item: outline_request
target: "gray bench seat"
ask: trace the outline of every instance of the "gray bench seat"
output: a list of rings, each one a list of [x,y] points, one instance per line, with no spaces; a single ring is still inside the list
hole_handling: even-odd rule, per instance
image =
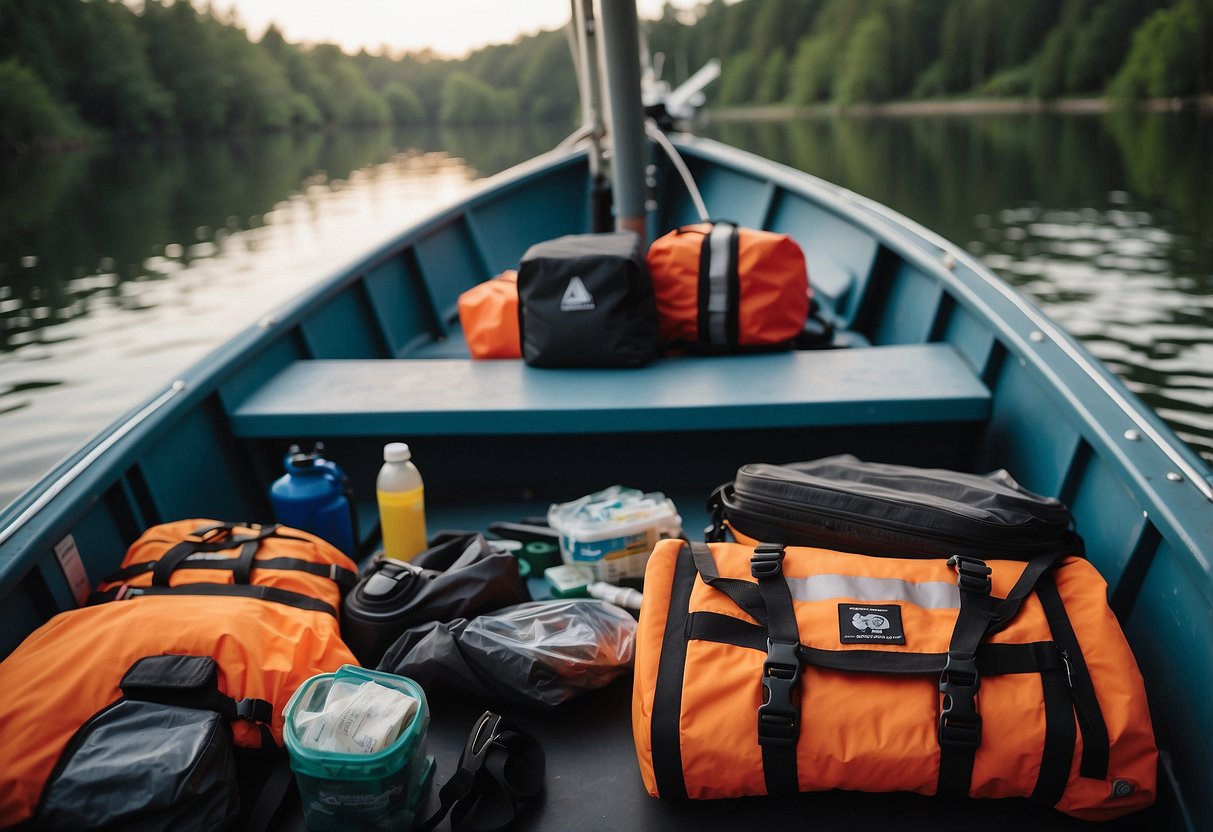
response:
[[[958,354],[945,343],[847,350],[791,352],[759,355],[661,359],[639,370],[546,370],[529,367],[520,361],[480,361],[439,358],[420,360],[300,360],[292,363],[234,407],[229,415],[236,435],[240,437],[559,434],[829,426],[979,421],[990,416],[990,392]]]

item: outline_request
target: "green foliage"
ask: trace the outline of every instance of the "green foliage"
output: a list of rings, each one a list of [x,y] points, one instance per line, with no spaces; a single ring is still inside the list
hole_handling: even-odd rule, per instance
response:
[[[425,112],[423,103],[416,92],[395,81],[389,81],[383,90],[383,96],[389,107],[393,124],[418,124],[425,121]]]
[[[791,86],[791,99],[794,104],[807,105],[826,100],[833,94],[836,68],[839,60],[839,50],[837,40],[826,34],[809,37],[800,43],[793,62]]]
[[[755,103],[755,92],[761,67],[759,54],[752,50],[746,50],[724,62],[722,68],[723,80],[720,96],[720,103],[729,106],[742,106]]]
[[[506,120],[507,107],[496,90],[488,84],[463,71],[455,71],[447,77],[442,90],[442,102],[440,112],[440,121],[447,124],[463,125],[499,123]]]
[[[82,136],[82,129],[68,107],[57,100],[37,75],[14,58],[0,61],[0,149],[21,149],[32,144],[44,142],[60,142]]]
[[[760,103],[768,104],[781,102],[787,97],[789,90],[789,62],[786,51],[781,47],[777,47],[767,58],[763,64],[759,81],[757,99]]]
[[[837,81],[837,98],[843,103],[866,102],[880,102],[888,99],[892,92],[892,34],[884,15],[874,13],[863,19],[855,30],[844,52],[842,69]]]
[[[1137,99],[1147,97],[1170,97],[1196,94],[1208,90],[1210,81],[1206,69],[1207,53],[1213,40],[1213,11],[1201,6],[1201,0],[1184,0],[1171,8],[1159,10],[1152,14],[1134,35],[1130,54],[1109,88],[1110,95],[1125,99]]]

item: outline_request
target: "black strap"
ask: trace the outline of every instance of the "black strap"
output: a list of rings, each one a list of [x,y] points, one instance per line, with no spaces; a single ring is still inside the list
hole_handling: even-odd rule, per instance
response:
[[[712,552],[707,543],[691,542],[690,546],[695,569],[706,584],[724,593],[745,612],[760,623],[765,624],[767,620],[767,608],[758,585],[751,581],[720,577]]]
[[[738,228],[733,222],[717,221],[710,225],[709,231],[704,237],[700,253],[697,312],[698,316],[697,336],[700,347],[713,351],[725,351],[738,346],[740,282],[738,270],[739,244]]]
[[[1052,554],[1038,555],[1027,562],[1019,578],[1006,597],[996,603],[994,611],[994,623],[990,630],[991,633],[999,631],[1009,625],[1016,615],[1024,599],[1032,593],[1041,577],[1070,554],[1053,553]],[[1078,548],[1081,552],[1081,540]]]
[[[508,724],[497,714],[486,711],[474,726],[452,777],[439,791],[440,808],[432,816],[414,826],[412,832],[431,832],[449,812],[452,830],[459,832],[500,832],[512,828],[521,809],[542,790],[546,757],[540,743],[529,734]]]
[[[241,545],[239,555],[231,561],[231,565],[234,582],[238,584],[249,584],[255,556],[259,545],[259,541],[247,541]]]
[[[1107,728],[1097,696],[1077,638],[1053,578],[1049,575],[1038,582],[1037,593],[1053,636],[1062,649],[1068,672],[1072,697],[1083,739],[1083,748],[1080,770],[1080,776],[1102,780],[1107,778],[1110,750]]]
[[[357,584],[358,576],[356,572],[338,565],[307,561],[299,558],[282,557],[255,560],[253,566],[257,569],[296,571],[327,578],[335,582],[344,593]],[[143,561],[126,566],[112,573],[103,579],[102,583],[121,583],[152,571],[159,561]],[[179,569],[228,570],[233,568],[234,558],[200,559],[188,559],[179,565]]]
[[[181,595],[252,598],[282,604],[304,610],[322,612],[337,617],[337,611],[330,605],[318,599],[303,594],[268,586],[252,585],[199,583],[165,587],[160,586],[134,587],[126,584],[103,592],[92,593],[90,603],[128,600],[143,596]]]
[[[1041,673],[1046,731],[1042,750],[1041,763],[1036,784],[1030,797],[1033,801],[1052,806],[1060,801],[1068,784],[1077,735],[1074,712],[1069,694],[1068,671],[1064,668]]]
[[[980,677],[976,661],[977,648],[990,626],[994,612],[991,596],[990,568],[980,559],[955,556],[948,561],[957,571],[960,594],[960,607],[939,684],[943,699],[937,734],[940,747],[940,760],[937,793],[943,795],[968,795],[976,752],[981,740],[981,717],[977,710],[975,697],[980,686]]]
[[[186,540],[174,545],[157,560],[153,569],[153,585],[167,587],[171,576],[177,567],[191,555],[198,551],[198,547],[202,545],[200,541]]]
[[[764,778],[768,794],[791,794],[799,791],[799,784],[796,750],[800,726],[800,698],[798,688],[801,672],[799,632],[790,591],[782,571],[784,547],[776,544],[759,544],[751,560],[751,574],[758,580],[758,588],[766,608],[767,633],[767,656],[762,670],[763,703],[758,710],[758,741],[762,751]]]
[[[862,649],[832,650],[808,647],[802,644],[797,651],[802,663],[825,669],[889,675],[936,675],[942,672],[947,659],[947,653],[909,653]],[[1060,648],[1053,642],[981,644],[975,658],[982,676],[1051,672],[1057,672],[1063,680],[1065,667]],[[730,616],[701,610],[687,616],[686,635],[688,639],[717,642],[762,651],[766,650],[767,634],[765,628]]]
[[[293,774],[287,757],[283,757],[275,765],[262,787],[243,825],[244,832],[263,832],[271,827],[271,823],[285,801],[288,792],[294,781]]]
[[[666,621],[655,685],[650,731],[652,764],[658,793],[663,798],[687,798],[681,751],[681,712],[687,648],[686,624],[691,594],[698,573],[692,553],[696,544],[681,547],[676,557]]]

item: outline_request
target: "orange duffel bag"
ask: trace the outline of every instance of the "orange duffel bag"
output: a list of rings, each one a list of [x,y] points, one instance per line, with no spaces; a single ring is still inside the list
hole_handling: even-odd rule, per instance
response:
[[[658,311],[661,342],[667,346],[712,353],[770,349],[788,346],[803,330],[809,313],[809,280],[804,255],[799,245],[787,235],[739,227],[725,220],[680,227],[653,242],[647,255]]]
[[[458,310],[461,324],[471,357],[475,359],[521,359],[519,316],[518,272],[514,270],[508,270],[494,278],[479,284],[464,292],[458,298]]]
[[[1157,755],[1142,677],[1116,620],[1106,604],[1106,585],[1087,560],[1045,555],[1031,561],[881,558],[812,548],[669,540],[658,543],[648,564],[637,642],[633,705],[634,736],[643,780],[652,796],[715,798],[833,789],[915,792],[993,798],[1025,797],[1083,819],[1111,819],[1147,806],[1155,799]]]
[[[30,635],[0,666],[0,685],[5,705],[0,711],[0,748],[5,749],[5,763],[0,769],[0,829],[31,818],[45,785],[78,729],[122,697],[121,679],[140,659],[167,654],[212,657],[218,666],[220,693],[251,706],[231,727],[235,745],[256,748],[270,740],[282,744],[283,709],[296,689],[310,677],[358,662],[340,638],[337,610],[344,584],[354,577],[355,565],[344,554],[313,534],[277,526],[245,526],[206,520],[190,520],[153,527],[132,545],[113,581],[103,582],[91,606],[60,613]]]

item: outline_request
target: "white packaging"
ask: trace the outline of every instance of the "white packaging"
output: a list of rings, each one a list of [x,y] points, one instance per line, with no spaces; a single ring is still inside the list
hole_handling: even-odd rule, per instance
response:
[[[568,503],[551,505],[547,517],[549,525],[559,533],[561,554],[565,563],[587,567],[595,580],[612,583],[622,579],[642,577],[649,556],[658,540],[679,536],[682,530],[680,517],[673,502],[659,492],[649,493],[616,485]]]
[[[317,750],[343,753],[372,754],[383,750],[396,741],[404,727],[410,724],[419,704],[417,699],[405,693],[374,682],[354,683],[334,680],[320,710],[299,712],[294,717],[294,724],[301,744]]]

